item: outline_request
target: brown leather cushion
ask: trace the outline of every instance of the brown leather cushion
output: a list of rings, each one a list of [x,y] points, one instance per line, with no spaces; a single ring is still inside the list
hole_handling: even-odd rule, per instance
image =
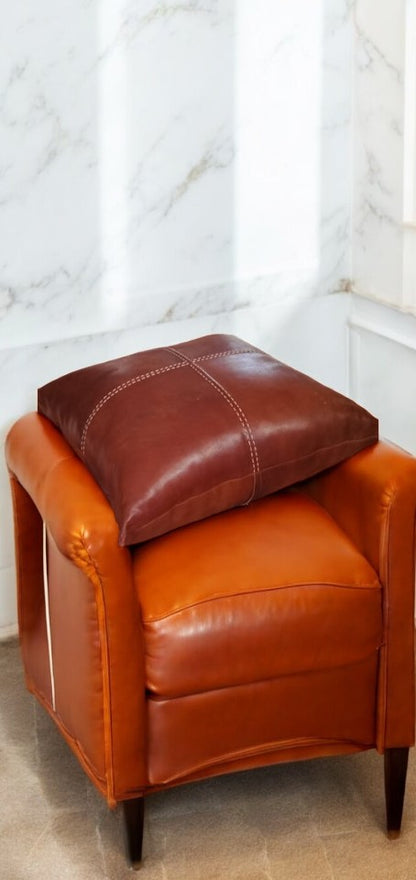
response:
[[[288,490],[255,502],[247,508],[235,509],[175,531],[138,548],[134,555],[134,576],[144,630],[146,687],[155,696],[169,698],[272,679],[276,677],[351,665],[376,654],[382,639],[382,608],[380,583],[374,570],[328,513],[307,495],[295,490]]]
[[[355,403],[235,337],[216,334],[170,347],[146,351],[73,372],[46,385],[38,391],[38,407],[62,432],[76,453],[82,458],[109,499],[120,528],[120,544],[125,545],[140,542],[227,509],[244,504],[306,478],[345,459],[378,439],[377,420]]]

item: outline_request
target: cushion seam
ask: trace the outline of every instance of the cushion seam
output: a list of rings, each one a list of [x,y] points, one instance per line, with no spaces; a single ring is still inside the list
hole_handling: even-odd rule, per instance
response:
[[[268,677],[264,677],[247,681],[240,681],[233,684],[228,684],[218,685],[202,691],[192,691],[180,694],[167,696],[163,694],[157,693],[146,688],[149,699],[156,703],[161,702],[168,702],[172,700],[179,700],[206,695],[221,691],[260,685],[275,681],[279,681],[285,678],[291,678],[295,676],[313,675],[321,673],[331,672],[336,669],[341,670],[360,665],[368,661],[375,654],[379,651],[382,643],[372,650],[365,654],[346,663],[345,662],[332,665],[325,665],[312,668],[300,668],[272,675]]]
[[[353,590],[381,590],[380,582],[378,580],[372,584],[349,584],[338,582],[297,582],[282,584],[276,584],[252,590],[241,590],[237,592],[211,596],[185,605],[180,608],[165,614],[155,617],[148,617],[142,616],[144,625],[151,624],[163,620],[168,619],[183,612],[201,605],[228,599],[239,599],[244,596],[256,596],[262,593],[298,588],[302,589],[322,587],[323,588],[329,588]],[[140,603],[140,591],[138,597]]]
[[[251,492],[248,498],[244,503],[247,504],[253,500],[256,494],[257,485],[260,475],[260,465],[258,452],[252,429],[245,413],[240,405],[233,395],[216,379],[212,377],[210,373],[199,366],[195,359],[192,360],[171,346],[168,350],[180,357],[206,382],[226,401],[237,417],[243,430],[242,432],[248,444],[251,462],[253,483]]]
[[[192,363],[236,354],[251,353],[256,353],[256,349],[248,349],[236,350],[230,349],[225,351],[211,354],[198,356],[191,362],[186,359],[177,363],[166,365],[129,378],[113,388],[100,398],[89,414],[84,424],[81,437],[80,446],[81,453],[85,456],[86,440],[89,428],[96,415],[108,401],[122,391],[145,380],[185,366],[192,365]],[[167,347],[162,350],[168,350],[178,354],[175,350]]]

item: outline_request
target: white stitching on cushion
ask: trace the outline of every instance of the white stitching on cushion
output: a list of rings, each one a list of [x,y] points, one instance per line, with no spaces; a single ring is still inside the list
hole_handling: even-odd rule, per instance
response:
[[[97,414],[108,401],[122,391],[149,378],[202,361],[226,356],[235,354],[250,353],[255,353],[255,349],[245,349],[235,350],[231,349],[213,354],[199,356],[191,361],[186,358],[177,363],[155,369],[128,379],[116,386],[102,397],[93,408],[85,422],[81,437],[80,448],[81,454],[85,456],[86,440],[88,431],[91,424]],[[167,349],[179,355],[174,349]]]
[[[128,379],[116,386],[102,397],[92,410],[85,423],[81,439],[81,451],[84,456],[85,453],[86,439],[87,433],[91,423],[97,414],[106,403],[120,392],[131,386],[154,376],[186,366],[186,363],[179,363],[168,365]]]
[[[201,367],[196,364],[197,359],[192,360],[187,358],[185,355],[173,348],[167,349],[186,360],[184,361],[217,391],[227,402],[236,414],[243,429],[243,433],[247,440],[249,448],[252,467],[253,481],[253,486],[251,494],[245,504],[250,503],[255,496],[257,485],[257,476],[260,471],[258,452],[253,434],[248,420],[243,410],[230,392],[216,379]]]

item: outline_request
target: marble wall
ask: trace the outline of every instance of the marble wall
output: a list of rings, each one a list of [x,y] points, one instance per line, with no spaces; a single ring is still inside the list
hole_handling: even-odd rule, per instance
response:
[[[0,287],[1,439],[14,419],[36,405],[36,387],[65,371],[134,350],[220,330],[235,332],[326,382],[345,390],[345,300],[333,293],[347,289],[351,271],[351,105],[352,21],[351,0],[184,0],[180,2],[153,0],[40,0],[36,5],[17,0],[4,11],[0,36]],[[6,471],[0,470],[0,627],[15,626],[13,551]]]
[[[355,290],[361,294],[399,306],[402,301],[403,273],[403,254],[404,184],[403,175],[405,107],[404,92],[406,14],[406,0],[386,0],[377,6],[370,0],[355,0],[355,24],[354,134],[354,200],[353,204],[352,275]]]
[[[355,53],[353,94],[354,110],[353,140],[354,144],[352,232],[352,289],[354,293],[349,321],[350,393],[378,415],[382,435],[416,454],[416,412],[414,407],[416,367],[416,207],[415,189],[416,169],[416,0],[383,0],[383,4],[375,4],[370,0],[356,0],[354,13]]]

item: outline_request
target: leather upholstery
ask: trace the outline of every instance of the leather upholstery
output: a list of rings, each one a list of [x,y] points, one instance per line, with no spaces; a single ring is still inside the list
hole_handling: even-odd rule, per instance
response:
[[[129,546],[230,508],[248,503],[312,475],[378,440],[378,421],[356,403],[233,336],[213,335],[166,348],[153,349],[78,370],[50,382],[38,391],[38,409],[60,429],[74,450],[87,465],[110,502],[120,528],[120,544]]]
[[[262,764],[335,753],[342,754],[369,748],[374,744],[376,716],[377,654],[353,665],[284,676],[228,688],[223,688],[173,699],[149,698],[149,782],[154,785],[168,784]]]
[[[145,676],[147,689],[154,695],[172,697],[267,680],[280,676],[350,665],[376,655],[382,640],[381,587],[374,571],[332,519],[320,506],[302,493],[289,491],[255,502],[248,507],[230,511],[166,535],[150,543],[134,554],[134,577],[145,633]]]
[[[270,497],[241,510],[230,511],[131,549],[120,547],[115,517],[102,491],[53,425],[44,417],[32,413],[18,421],[7,438],[6,453],[14,493],[20,636],[28,686],[47,708],[88,773],[110,804],[187,780],[278,761],[414,744],[413,618],[416,463],[412,457],[381,442],[293,490]],[[42,569],[42,519],[46,526],[48,554],[48,595],[55,700],[51,688]]]
[[[384,635],[380,658],[377,746],[381,751],[413,742],[415,693],[414,680],[414,596],[415,572],[415,459],[403,451],[384,443],[380,443],[344,462],[339,467],[306,484],[306,488],[332,515],[375,569],[383,585],[383,605]]]
[[[118,545],[118,530],[113,513],[102,492],[61,436],[47,419],[33,413],[24,417],[12,428],[6,443],[8,464],[20,487],[16,499],[15,518],[17,557],[23,560],[18,567],[19,627],[28,685],[47,707],[88,773],[112,805],[130,790],[139,791],[146,786],[146,732],[142,626],[135,596],[130,552]],[[50,683],[45,687],[43,674],[47,653],[45,625],[37,614],[36,628],[33,624],[33,606],[43,607],[42,544],[40,537],[42,520],[46,523],[49,539],[49,554],[59,554],[63,558],[62,575],[68,582],[49,580],[52,618],[55,595],[58,604],[63,583],[70,609],[67,613],[75,620],[86,615],[91,637],[99,645],[100,667],[98,676],[94,655],[78,658],[78,637],[74,637],[68,654],[58,660],[63,669],[57,671],[67,692],[63,697],[65,704],[78,703],[79,690],[86,688],[93,696],[100,687],[102,695],[101,716],[104,722],[100,744],[101,759],[88,751],[88,746],[51,706]],[[53,652],[63,637],[67,621],[60,618],[60,629],[51,634]],[[35,531],[38,539],[30,546],[21,547],[21,536]],[[36,576],[30,581],[24,576],[31,565],[31,554],[36,558]],[[78,607],[79,589],[72,586],[83,584],[85,595],[84,606]],[[101,779],[95,769],[105,765],[105,780]],[[35,662],[41,646],[42,664]],[[96,732],[92,731],[89,740],[96,743]],[[91,714],[87,723],[97,724]],[[42,678],[37,672],[41,664]]]

